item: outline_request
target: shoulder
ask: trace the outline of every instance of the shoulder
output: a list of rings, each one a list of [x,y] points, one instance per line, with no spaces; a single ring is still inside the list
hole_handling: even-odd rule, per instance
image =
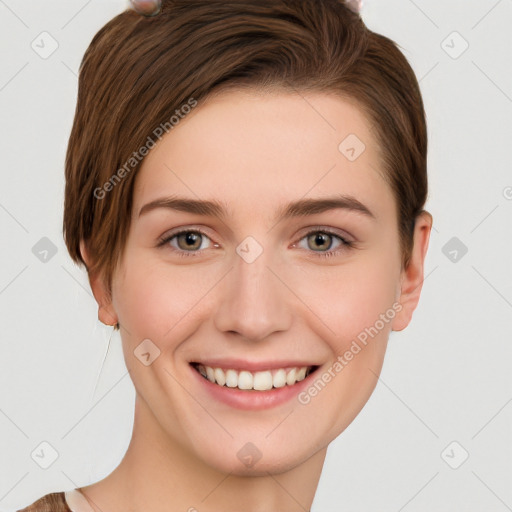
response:
[[[54,492],[46,495],[42,497],[29,506],[16,512],[72,512],[67,505],[64,492]]]

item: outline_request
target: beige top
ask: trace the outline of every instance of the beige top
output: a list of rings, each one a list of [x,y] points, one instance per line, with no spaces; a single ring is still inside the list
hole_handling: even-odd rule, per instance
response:
[[[19,512],[93,512],[93,509],[83,494],[76,489],[70,491],[50,493],[42,497],[29,506],[18,511]]]
[[[83,494],[76,489],[72,490],[64,493],[64,497],[68,507],[73,512],[95,512]]]

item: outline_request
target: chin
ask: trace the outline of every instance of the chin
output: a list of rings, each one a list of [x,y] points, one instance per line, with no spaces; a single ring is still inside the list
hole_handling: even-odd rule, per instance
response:
[[[315,453],[314,449],[303,452],[298,452],[296,444],[285,445],[278,443],[278,448],[263,437],[261,443],[257,440],[253,443],[246,441],[232,440],[223,444],[219,443],[211,446],[201,447],[199,443],[192,442],[198,458],[202,460],[206,465],[219,472],[239,476],[265,476],[269,474],[280,474],[291,470],[307,460]]]

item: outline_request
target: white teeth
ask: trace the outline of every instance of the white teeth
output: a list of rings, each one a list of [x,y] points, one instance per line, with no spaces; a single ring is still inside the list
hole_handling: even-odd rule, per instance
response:
[[[213,368],[207,367],[206,368],[206,373],[208,380],[212,381],[210,382],[215,382],[215,379],[214,372]]]
[[[236,371],[234,370],[228,370],[225,374],[226,386],[229,387],[237,387],[238,383],[238,375]],[[217,370],[223,371],[219,368]]]
[[[254,373],[253,389],[262,391],[271,389],[273,384],[272,375],[270,371],[262,371]]]
[[[277,388],[284,387],[286,384],[286,373],[284,369],[280,369],[274,374],[273,379],[273,387]]]
[[[286,377],[286,381],[287,385],[293,385],[296,381],[296,372],[295,368],[291,370],[290,371]]]
[[[214,374],[215,380],[219,385],[223,386],[226,382],[226,378],[225,374],[220,368],[216,368],[215,370],[214,368]]]
[[[302,367],[297,373],[296,377],[297,381],[301,381],[305,379],[307,369],[306,367]]]
[[[223,386],[245,390],[252,390],[265,391],[286,386],[294,385],[296,382],[304,380],[307,375],[311,372],[312,367],[308,367],[292,368],[288,370],[283,368],[279,369],[254,372],[255,373],[244,370],[239,371],[232,369],[224,370],[220,368],[214,368],[199,364],[195,366],[199,372],[211,382]]]
[[[238,375],[238,387],[241,389],[252,389],[253,387],[253,376],[250,372],[246,371],[241,371]],[[236,374],[235,370],[230,370],[232,371]]]

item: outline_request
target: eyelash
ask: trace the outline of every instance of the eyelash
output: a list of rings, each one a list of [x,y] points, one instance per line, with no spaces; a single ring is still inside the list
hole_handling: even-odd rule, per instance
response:
[[[337,250],[321,251],[307,251],[314,253],[315,257],[326,258],[336,256],[349,249],[353,248],[354,242],[348,240],[328,229],[315,229],[306,233],[299,241],[299,242],[313,234],[317,234],[319,233],[328,235],[338,239],[342,245]],[[173,239],[181,234],[188,233],[192,233],[199,234],[208,238],[210,238],[205,232],[198,229],[192,229],[185,229],[172,233],[166,237],[159,238],[157,246],[158,248],[162,248]],[[180,257],[197,257],[201,251],[184,251],[173,247],[170,249]]]

